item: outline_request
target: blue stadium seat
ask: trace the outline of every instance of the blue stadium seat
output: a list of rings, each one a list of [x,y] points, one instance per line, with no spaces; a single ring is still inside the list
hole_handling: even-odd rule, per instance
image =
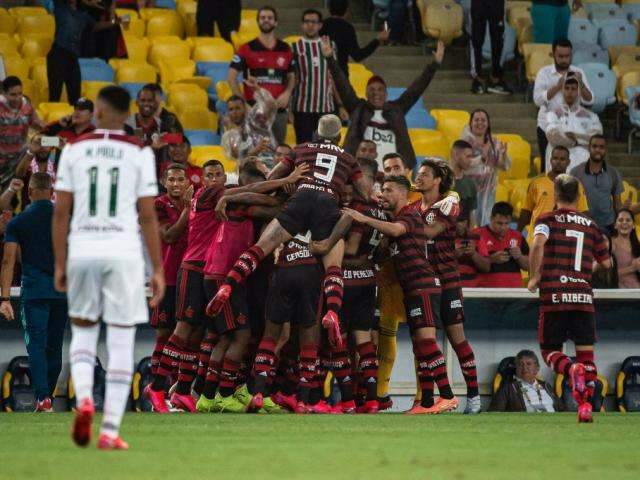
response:
[[[156,0],[153,5],[157,8],[163,8],[172,10],[176,10],[176,1],[174,0]]]
[[[221,138],[220,135],[214,133],[208,130],[186,130],[185,134],[192,146],[203,145],[220,145]]]
[[[610,46],[625,45],[636,45],[637,37],[637,31],[636,27],[625,19],[613,19],[599,22],[596,24],[600,28],[599,35],[599,43],[606,51]]]
[[[590,63],[601,63],[608,66],[610,61],[609,53],[594,42],[593,44],[589,45],[584,44],[574,45],[573,62],[575,64]]]
[[[80,58],[79,61],[82,81],[91,81],[114,82],[114,70],[110,65],[100,58]]]
[[[505,23],[504,40],[503,49],[500,62],[502,66],[508,61],[515,59],[515,49],[517,37],[516,31],[509,25]],[[491,59],[491,47],[489,30],[487,27],[482,50],[483,57],[486,61]]]
[[[414,128],[429,129],[436,130],[436,122],[434,118],[425,110],[411,110],[405,117],[408,128]]]
[[[628,3],[621,5],[621,7],[627,17],[629,21],[633,22],[640,19],[640,3]]]
[[[583,45],[592,45],[597,44],[598,38],[598,28],[593,23],[586,19],[573,17],[569,23],[568,38],[576,48]]]
[[[591,20],[596,21],[615,19],[625,19],[626,17],[624,12],[616,3],[606,3],[602,4],[598,3],[587,3],[585,6]]]
[[[413,115],[417,116],[421,115],[425,115],[430,116],[428,112],[424,107],[424,103],[421,98],[412,107],[406,116]],[[406,89],[407,88],[401,87],[389,87],[387,90],[388,100],[395,100],[399,98]],[[417,128],[433,128],[431,127],[414,127]]]
[[[578,66],[583,69],[587,78],[589,84],[594,94],[594,102],[591,108],[595,113],[602,113],[608,105],[613,105],[616,101],[616,87],[617,81],[616,76],[609,67],[600,63],[585,63]]]
[[[132,99],[136,99],[139,92],[145,84],[143,83],[122,83],[118,85],[120,86],[128,91]]]

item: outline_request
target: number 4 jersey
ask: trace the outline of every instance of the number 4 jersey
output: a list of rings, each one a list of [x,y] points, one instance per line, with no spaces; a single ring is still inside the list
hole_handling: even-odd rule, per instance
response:
[[[55,190],[73,193],[73,210],[69,238],[69,258],[142,256],[142,246],[138,221],[137,200],[142,197],[155,197],[158,192],[153,151],[148,147],[142,147],[138,140],[120,131],[97,130],[81,137],[63,149],[57,174]]]
[[[609,258],[607,243],[595,222],[586,215],[567,209],[560,209],[539,216],[535,228],[535,235],[542,234],[547,238],[544,248],[540,286],[541,312],[567,311],[574,310],[594,312],[591,282],[594,258],[597,262],[603,262]]]

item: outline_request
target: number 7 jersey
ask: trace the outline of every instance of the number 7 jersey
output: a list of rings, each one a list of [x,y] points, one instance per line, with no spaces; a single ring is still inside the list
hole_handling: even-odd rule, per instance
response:
[[[574,310],[594,312],[593,295],[591,284],[594,258],[597,262],[603,262],[609,258],[607,242],[595,222],[589,217],[574,210],[560,209],[540,216],[537,221],[534,235],[541,234],[547,238],[542,261],[540,286],[541,312],[567,311]]]
[[[142,244],[139,230],[137,200],[143,197],[154,197],[158,194],[154,155],[150,147],[144,147],[134,138],[120,131],[97,130],[81,137],[63,148],[54,189],[61,192],[73,193],[73,210],[69,236],[69,258],[88,257],[117,257],[142,255]]]

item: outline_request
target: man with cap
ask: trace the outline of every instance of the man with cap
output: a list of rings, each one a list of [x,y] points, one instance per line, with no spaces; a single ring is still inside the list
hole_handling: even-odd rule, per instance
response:
[[[165,171],[171,164],[179,164],[184,165],[186,177],[196,190],[202,186],[202,182],[203,172],[201,167],[194,165],[190,162],[191,146],[190,142],[182,133],[176,132],[170,132],[170,134],[165,136],[165,140],[167,144],[166,153],[164,161],[160,163],[160,170],[157,178],[162,178]]]
[[[328,37],[322,37],[322,53],[326,58],[337,92],[350,116],[350,124],[344,144],[345,150],[353,155],[363,139],[371,140],[377,144],[377,158],[379,169],[383,170],[382,159],[386,154],[397,151],[404,160],[407,168],[413,168],[416,162],[415,155],[408,132],[405,116],[415,103],[419,101],[435,74],[443,59],[445,49],[443,43],[439,42],[432,61],[426,66],[422,72],[403,93],[398,99],[388,101],[386,83],[382,77],[376,75],[369,79],[366,89],[366,99],[358,98],[348,79],[333,57],[333,48]]]
[[[45,128],[44,135],[51,136],[59,136],[62,140],[61,148],[66,143],[73,141],[80,136],[90,132],[94,130],[93,119],[94,104],[90,99],[82,97],[74,103],[74,111],[71,115],[65,116],[56,122],[51,123]]]

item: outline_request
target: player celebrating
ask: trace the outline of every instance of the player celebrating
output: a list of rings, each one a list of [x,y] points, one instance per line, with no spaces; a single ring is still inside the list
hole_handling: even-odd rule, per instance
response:
[[[601,266],[608,269],[611,265],[606,239],[591,218],[577,211],[577,203],[581,185],[576,178],[562,173],[554,180],[554,195],[557,209],[538,218],[534,232],[528,289],[534,293],[539,285],[541,304],[538,336],[543,359],[556,373],[568,376],[573,396],[578,404],[578,422],[592,422],[592,406],[590,401],[597,378],[597,370],[594,362],[595,320],[591,282],[595,260]],[[568,339],[575,342],[576,363],[563,353],[563,345]]]
[[[458,359],[467,387],[467,402],[464,414],[480,413],[480,399],[478,390],[477,373],[474,352],[465,337],[463,325],[464,320],[463,299],[457,262],[455,254],[456,222],[459,212],[459,206],[454,197],[445,197],[446,193],[452,188],[454,175],[448,164],[441,160],[427,159],[420,164],[415,181],[415,188],[422,193],[422,200],[414,204],[428,227],[424,233],[430,238],[427,255],[442,284],[442,295],[440,301],[440,319]],[[435,206],[439,202],[440,207]]]
[[[458,401],[454,396],[448,381],[446,363],[435,337],[440,308],[440,282],[426,257],[427,239],[424,222],[415,208],[408,204],[408,196],[411,186],[409,180],[402,176],[386,177],[382,190],[382,208],[395,217],[392,222],[378,220],[351,209],[345,208],[344,212],[358,222],[369,226],[396,240],[390,246],[390,251],[398,279],[403,290],[406,316],[410,328],[422,394],[421,402],[406,413],[412,414],[435,414],[457,409]],[[434,402],[433,393],[434,378],[441,396]],[[434,204],[438,209],[443,202]]]
[[[77,408],[72,433],[73,440],[80,446],[86,446],[91,440],[94,409],[92,396],[95,360],[100,327],[98,321],[101,317],[107,325],[107,348],[109,356],[106,378],[104,412],[98,445],[99,449],[128,449],[128,444],[119,437],[119,429],[129,395],[133,370],[133,356],[136,324],[148,322],[148,312],[145,300],[145,267],[139,229],[142,233],[154,270],[150,281],[154,293],[149,306],[157,307],[165,290],[157,220],[153,205],[157,191],[154,156],[150,147],[143,148],[135,138],[126,136],[122,129],[128,116],[130,97],[127,91],[117,86],[107,86],[98,95],[95,111],[97,129],[66,146],[62,153],[56,181],[57,199],[53,221],[53,239],[55,258],[55,287],[60,291],[67,291],[72,333],[70,348],[71,371],[77,398]]]

